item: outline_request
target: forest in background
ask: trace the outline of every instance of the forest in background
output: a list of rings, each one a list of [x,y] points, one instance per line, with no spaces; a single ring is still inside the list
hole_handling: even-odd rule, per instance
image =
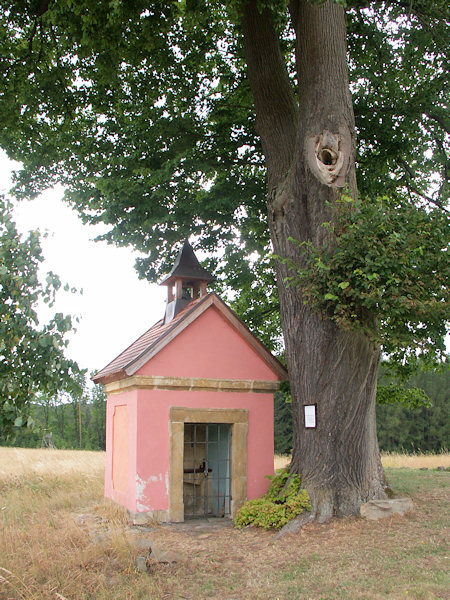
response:
[[[432,403],[431,407],[422,406],[412,409],[398,403],[377,405],[377,421],[378,437],[381,451],[429,452],[438,452],[449,449],[450,441],[450,414],[448,408],[450,384],[450,367],[441,372],[421,372],[410,379],[409,385],[424,389]],[[101,386],[97,386],[79,398],[66,396],[51,398],[42,397],[39,402],[33,405],[33,417],[36,424],[34,430],[17,428],[17,435],[12,445],[19,447],[39,447],[53,444],[57,448],[71,449],[80,448],[87,450],[105,450],[105,429],[106,397]],[[286,400],[287,396],[278,391],[275,395],[275,453],[280,454],[290,453],[292,449],[292,425],[291,404]],[[0,445],[6,445],[6,441],[0,436]],[[80,416],[81,418],[81,444],[80,441]],[[51,443],[48,437],[51,432]]]
[[[450,367],[440,372],[432,372],[422,371],[410,378],[407,387],[415,387],[423,389],[431,400],[432,407],[421,406],[413,409],[398,403],[377,405],[377,431],[380,450],[387,452],[399,451],[412,452],[439,452],[443,450],[448,450],[450,443],[450,414],[449,409],[450,383]],[[286,400],[287,396],[279,391],[275,396],[275,452],[279,454],[289,453],[292,448],[292,427],[291,404]]]
[[[49,447],[64,449],[105,450],[106,408],[106,395],[103,391],[102,386],[96,386],[80,396],[71,396],[64,394],[54,397],[41,396],[37,401],[33,403],[31,411],[34,424],[32,428],[16,428],[16,434],[13,440],[7,443],[0,431],[0,445],[30,448]]]

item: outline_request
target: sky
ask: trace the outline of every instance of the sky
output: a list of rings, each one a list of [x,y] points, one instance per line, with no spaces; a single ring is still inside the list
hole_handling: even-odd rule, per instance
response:
[[[15,202],[14,219],[20,234],[37,229],[50,235],[41,241],[44,259],[41,269],[44,281],[47,271],[53,271],[61,278],[62,282],[83,290],[83,294],[58,293],[57,300],[51,311],[78,316],[81,321],[76,325],[77,331],[69,336],[70,343],[65,355],[77,361],[80,367],[93,371],[98,370],[107,364],[164,315],[166,288],[139,279],[134,267],[135,258],[140,255],[127,248],[117,248],[102,242],[93,242],[94,238],[107,230],[105,225],[88,226],[83,224],[74,211],[62,201],[63,188],[59,187],[43,193],[37,200]],[[4,152],[0,150],[0,192],[6,195],[11,186],[11,173],[19,165],[8,160]],[[51,316],[48,307],[43,305],[38,308],[39,318],[47,322]]]

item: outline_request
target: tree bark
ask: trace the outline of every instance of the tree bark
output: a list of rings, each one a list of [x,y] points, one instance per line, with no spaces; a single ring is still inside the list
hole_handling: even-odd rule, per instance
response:
[[[273,44],[275,32],[269,11],[259,11],[255,1],[249,2],[245,9],[242,23],[250,84],[254,96],[257,119],[268,170],[268,206],[271,237],[275,254],[302,262],[301,251],[288,240],[311,241],[319,247],[330,240],[330,233],[322,224],[335,219],[339,205],[336,201],[344,190],[356,197],[355,156],[355,129],[352,103],[348,84],[345,17],[343,8],[331,2],[320,5],[294,0],[289,4],[296,38],[296,63],[299,86],[298,107],[291,108],[293,93],[284,62],[280,65],[281,50]],[[294,430],[292,472],[301,474],[303,486],[310,492],[315,517],[322,522],[332,517],[358,513],[361,503],[384,496],[384,479],[376,434],[375,409],[376,384],[380,350],[358,332],[341,330],[330,320],[307,307],[298,288],[285,286],[284,279],[289,274],[284,264],[278,264],[277,273],[284,338],[291,386]],[[304,404],[317,404],[317,429],[305,429],[303,409]],[[271,92],[267,79],[270,69],[278,72],[275,90],[269,102],[266,95]],[[278,162],[272,157],[279,144],[283,148]],[[257,70],[262,64],[267,76],[261,77]]]

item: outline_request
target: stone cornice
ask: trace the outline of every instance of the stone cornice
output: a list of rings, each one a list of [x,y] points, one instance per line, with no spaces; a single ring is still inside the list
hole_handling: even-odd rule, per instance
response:
[[[145,376],[135,375],[130,377],[111,382],[104,385],[104,389],[107,394],[114,394],[138,389],[159,390],[198,391],[205,391],[251,393],[264,393],[268,394],[273,393],[279,389],[280,381],[240,380],[203,378],[176,377],[166,376]]]

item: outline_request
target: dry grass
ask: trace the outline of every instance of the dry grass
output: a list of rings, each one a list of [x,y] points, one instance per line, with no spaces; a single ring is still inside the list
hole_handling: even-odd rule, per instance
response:
[[[133,599],[143,597],[133,593],[140,585],[148,590],[148,582],[141,580],[133,567],[137,551],[122,534],[126,525],[123,511],[103,500],[104,453],[49,450],[16,450],[0,447],[0,600],[20,599],[35,600],[80,600]],[[85,523],[85,514],[89,515],[89,528]]]
[[[432,454],[423,454],[419,453],[413,454],[404,454],[394,452],[390,453],[382,453],[382,463],[385,468],[408,468],[417,469],[424,468],[435,469],[440,466],[450,469],[450,453]],[[275,470],[286,466],[290,460],[290,456],[282,455],[275,455],[274,460],[274,466]]]
[[[288,465],[291,459],[292,458],[288,455],[275,455],[274,458],[274,469],[277,470],[283,468]]]
[[[448,494],[450,473],[444,472],[397,469],[389,469],[389,480],[403,493],[412,493],[416,511],[404,517],[396,517],[372,523],[353,518],[334,520],[327,525],[310,524],[297,535],[275,540],[273,533],[248,528],[241,531],[228,528],[207,532],[161,527],[142,535],[163,547],[181,551],[185,559],[175,566],[153,565],[150,574],[136,573],[134,563],[139,551],[127,526],[122,510],[103,500],[103,453],[19,450],[13,455],[10,449],[0,449],[0,600],[198,600],[213,598],[217,600],[364,599],[448,599],[449,582],[446,578],[445,563],[449,548],[445,528],[448,524]]]
[[[89,474],[94,477],[103,472],[105,464],[105,453],[90,451],[10,448],[2,447],[0,451],[0,481],[4,481],[9,478],[43,476],[56,474],[62,476],[72,474]],[[434,454],[416,454],[382,453],[383,467],[402,468],[435,468],[439,466],[450,467],[450,453]],[[282,455],[274,455],[274,468],[278,469],[288,465],[291,456]]]
[[[415,469],[422,468],[436,469],[437,467],[442,466],[446,468],[450,468],[450,453],[435,454],[419,454],[382,453],[382,463],[385,468],[411,468]]]
[[[61,476],[73,474],[84,474],[89,473],[94,476],[104,470],[105,462],[105,453],[87,451],[17,448],[0,447],[0,482],[10,478],[37,477],[57,474]]]

